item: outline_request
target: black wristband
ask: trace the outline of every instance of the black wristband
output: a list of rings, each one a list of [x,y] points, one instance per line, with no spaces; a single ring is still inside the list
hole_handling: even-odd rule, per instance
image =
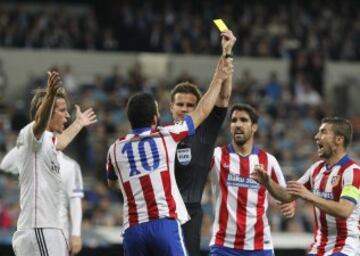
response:
[[[235,56],[232,54],[226,54],[225,53],[224,58],[232,58]]]

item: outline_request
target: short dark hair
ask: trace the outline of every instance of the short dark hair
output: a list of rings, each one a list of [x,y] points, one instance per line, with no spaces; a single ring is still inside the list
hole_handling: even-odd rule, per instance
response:
[[[233,113],[233,112],[238,111],[245,111],[249,116],[253,124],[257,124],[259,116],[258,112],[255,109],[255,108],[247,104],[235,104],[231,107],[230,114],[230,119]]]
[[[134,129],[148,127],[152,125],[154,115],[158,114],[156,106],[155,99],[152,94],[146,93],[137,93],[130,98],[127,105],[127,116],[132,128]]]
[[[343,144],[344,148],[347,148],[351,143],[353,135],[353,130],[352,125],[350,121],[346,119],[338,117],[326,117],[321,120],[322,125],[324,123],[328,123],[332,125],[333,130],[336,136],[341,136],[345,139]]]
[[[196,97],[197,101],[196,103],[198,103],[199,102],[201,97],[201,93],[197,86],[187,81],[186,82],[182,82],[178,84],[172,89],[170,93],[171,97],[171,102],[174,102],[175,96],[178,93],[192,94]]]
[[[33,91],[33,93],[34,95],[31,102],[30,107],[29,115],[31,120],[34,120],[37,112],[42,102],[46,95],[47,91],[46,89],[37,89]],[[56,99],[61,98],[63,98],[68,104],[68,96],[65,89],[62,87],[60,88],[59,88],[56,95]]]

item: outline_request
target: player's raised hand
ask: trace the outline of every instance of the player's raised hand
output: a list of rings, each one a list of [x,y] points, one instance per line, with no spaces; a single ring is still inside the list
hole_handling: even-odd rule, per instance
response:
[[[58,72],[54,71],[48,71],[48,76],[47,89],[49,94],[55,95],[58,89],[60,88],[62,84],[61,80],[60,75]]]
[[[222,37],[221,41],[223,57],[224,56],[227,54],[231,54],[232,52],[233,47],[236,41],[236,37],[234,36],[232,31],[231,30],[227,30],[227,31],[221,33],[221,37]]]
[[[259,183],[261,184],[265,184],[269,183],[270,178],[266,171],[264,170],[263,165],[255,165],[254,170],[255,171],[251,172],[250,177],[255,180]]]
[[[215,76],[216,79],[225,80],[233,73],[234,69],[233,62],[232,58],[223,59],[225,58],[220,58],[216,69]]]
[[[79,123],[82,127],[85,127],[97,122],[97,118],[95,113],[93,109],[91,108],[88,109],[83,112],[81,112],[81,110],[79,106],[77,105],[75,105],[76,111],[76,119],[75,121]]]

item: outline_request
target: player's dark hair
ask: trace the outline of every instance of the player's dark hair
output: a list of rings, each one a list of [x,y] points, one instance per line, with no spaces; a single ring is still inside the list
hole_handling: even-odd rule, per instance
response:
[[[46,89],[37,89],[33,91],[33,93],[34,95],[31,102],[30,107],[29,115],[31,120],[34,120],[37,112],[46,95],[47,91]],[[63,98],[68,104],[68,96],[65,89],[62,87],[57,90],[56,99],[61,98]]]
[[[249,116],[253,124],[257,124],[259,116],[258,112],[251,106],[247,104],[236,104],[232,106],[230,112],[230,117],[231,117],[234,111],[245,111]]]
[[[186,82],[182,82],[178,84],[171,90],[170,94],[171,98],[171,102],[174,102],[175,96],[178,93],[192,94],[196,97],[197,101],[196,103],[198,103],[199,102],[201,97],[201,93],[197,86],[187,81]]]
[[[132,128],[132,129],[150,127],[153,121],[154,115],[158,114],[156,106],[155,99],[152,94],[146,93],[137,93],[130,98],[127,105],[127,116]]]
[[[346,119],[338,117],[326,117],[321,120],[322,125],[324,123],[328,123],[332,125],[332,128],[336,136],[340,136],[344,138],[344,142],[343,144],[344,148],[347,148],[351,143],[353,135],[353,130],[352,125],[350,121]]]

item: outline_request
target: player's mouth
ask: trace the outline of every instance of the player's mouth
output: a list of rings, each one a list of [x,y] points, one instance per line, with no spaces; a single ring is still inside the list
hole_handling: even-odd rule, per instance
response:
[[[319,153],[323,152],[324,148],[324,146],[320,143],[319,142],[317,143],[318,151],[317,149],[318,153]]]

